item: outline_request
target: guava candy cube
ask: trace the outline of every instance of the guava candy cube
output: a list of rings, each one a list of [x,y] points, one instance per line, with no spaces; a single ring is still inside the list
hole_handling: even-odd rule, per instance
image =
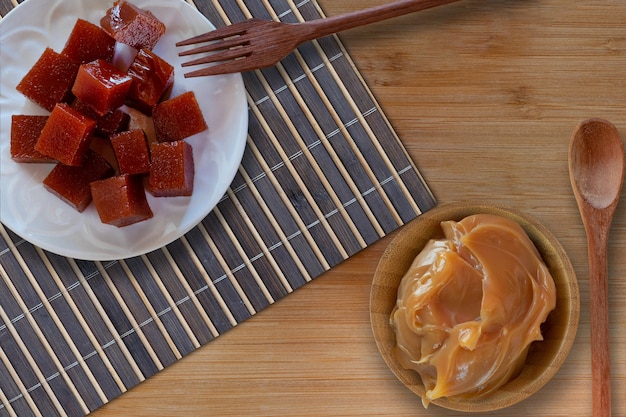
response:
[[[107,137],[120,132],[128,130],[131,118],[129,114],[117,109],[116,109],[98,119],[95,130],[96,134]]]
[[[56,160],[35,150],[35,145],[44,127],[48,120],[49,116],[29,115],[12,115],[11,129],[10,148],[11,157],[14,161],[22,163],[39,163],[56,162]]]
[[[147,200],[145,191],[141,177],[125,174],[100,180],[91,183],[91,191],[94,203],[101,221],[106,224],[122,227],[152,218],[153,214]]]
[[[154,124],[156,139],[160,142],[166,142],[179,141],[198,133],[202,132],[208,128],[193,91],[189,91],[178,96],[162,102],[156,105],[153,109],[152,117]]]
[[[118,0],[113,5],[100,20],[101,27],[119,42],[130,46],[137,49],[145,48],[152,50],[160,38],[166,32],[166,26],[148,10],[140,8],[125,0]]]
[[[121,174],[144,174],[150,172],[150,155],[147,140],[143,129],[134,129],[110,136],[110,141],[118,162]]]
[[[86,155],[81,166],[70,166],[61,164],[57,164],[51,171],[43,181],[44,187],[49,191],[74,208],[79,212],[83,212],[92,200],[90,183],[94,181],[109,177],[114,174],[113,169],[103,157],[93,151],[89,150]]]
[[[73,97],[71,91],[72,86],[78,70],[79,65],[73,62],[68,58],[56,52],[50,48],[46,48],[38,60],[19,83],[16,87],[17,91],[35,103],[47,110],[51,111],[58,102],[69,102]]]
[[[113,110],[123,105],[130,86],[132,82],[132,78],[124,72],[119,70],[113,64],[101,59],[80,65],[74,84],[72,88],[72,93],[80,100],[91,107],[99,116],[103,116]]]
[[[77,166],[81,164],[89,147],[91,135],[95,127],[96,123],[93,119],[89,118],[67,104],[60,103],[55,106],[50,115],[48,120],[41,133],[35,146],[35,149],[43,154],[51,157],[66,165]]]
[[[78,99],[77,99],[70,105],[74,108],[78,110],[85,115],[96,120],[95,135],[108,138],[109,136],[123,131],[128,130],[131,118],[129,114],[119,109],[116,109],[102,116],[100,116],[87,104]]]
[[[115,175],[119,174],[119,165],[112,146],[109,138],[107,136],[106,138],[99,136],[93,135],[91,139],[90,150],[95,152],[102,156],[111,166],[115,172],[114,176]]]
[[[67,57],[74,62],[79,64],[86,63],[99,59],[103,59],[109,62],[113,61],[116,43],[115,39],[100,27],[90,22],[79,18],[76,22],[66,42],[61,54]]]
[[[141,111],[147,115],[152,115],[152,109],[160,100],[173,83],[174,79],[174,67],[158,56],[151,51],[146,49],[141,49],[130,66],[127,72],[133,79],[133,81],[127,96],[126,104]]]
[[[184,141],[178,141],[174,142],[154,143],[150,146],[151,157],[151,166],[149,178],[149,190],[156,197],[190,196],[193,192],[194,174],[194,163],[192,146]]]

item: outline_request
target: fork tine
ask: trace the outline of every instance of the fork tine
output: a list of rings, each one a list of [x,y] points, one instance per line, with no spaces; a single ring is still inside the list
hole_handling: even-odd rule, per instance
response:
[[[249,26],[253,25],[255,20],[260,20],[258,19],[251,19],[223,27],[208,32],[176,43],[176,46],[184,46],[199,43],[218,40],[235,36],[244,34],[247,30]]]
[[[185,67],[190,66],[217,62],[234,60],[236,59],[245,57],[249,55],[253,52],[252,48],[243,46],[243,47],[225,50],[217,53],[208,55],[191,61],[182,63],[181,66]]]
[[[246,29],[233,26],[229,26],[218,29],[181,41],[177,42],[175,46],[184,46],[191,45],[199,43],[219,40],[230,37],[236,36],[245,33]]]
[[[245,59],[238,59],[219,63],[219,64],[210,66],[186,73],[184,75],[185,78],[191,78],[196,77],[217,75],[249,71],[257,68],[254,63],[246,65],[242,65],[242,61],[248,61]]]
[[[249,41],[242,42],[239,37],[233,37],[226,39],[217,41],[212,43],[188,50],[183,51],[178,54],[180,56],[185,56],[228,49],[239,46],[249,45]]]

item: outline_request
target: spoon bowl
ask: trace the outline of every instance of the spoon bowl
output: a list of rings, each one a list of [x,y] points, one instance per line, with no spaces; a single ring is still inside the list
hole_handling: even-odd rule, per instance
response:
[[[581,198],[596,209],[603,209],[616,204],[621,190],[624,176],[624,148],[618,131],[612,123],[602,119],[595,118],[586,120],[579,124],[572,137],[569,162],[571,178],[574,192],[578,194],[577,198]]]
[[[617,205],[623,184],[625,167],[624,146],[617,128],[608,120],[593,118],[581,122],[573,133],[569,150],[569,167],[571,184],[580,211],[588,242],[589,270],[591,346],[592,360],[592,408],[594,417],[610,417],[611,413],[609,317],[608,310],[608,237],[612,219]]]

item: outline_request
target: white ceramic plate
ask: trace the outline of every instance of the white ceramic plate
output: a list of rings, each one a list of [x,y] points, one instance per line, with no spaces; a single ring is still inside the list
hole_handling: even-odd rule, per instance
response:
[[[148,194],[148,200],[154,214],[152,219],[122,228],[101,223],[93,203],[81,214],[43,188],[42,180],[52,168],[52,164],[19,164],[10,159],[10,138],[11,118],[13,114],[48,114],[16,91],[15,87],[48,46],[60,53],[78,17],[97,24],[114,1],[90,0],[27,0],[11,11],[0,22],[0,219],[4,225],[26,240],[56,254],[86,260],[108,260],[128,258],[155,250],[177,239],[196,225],[214,208],[232,182],[242,158],[247,136],[248,111],[244,85],[240,74],[185,79],[174,42],[211,30],[213,25],[196,10],[181,0],[132,0],[133,4],[150,10],[166,25],[167,30],[154,49],[157,54],[174,66],[176,75],[171,95],[176,96],[186,91],[194,91],[210,130],[186,139],[194,149],[195,171],[194,193],[191,197],[155,198]]]

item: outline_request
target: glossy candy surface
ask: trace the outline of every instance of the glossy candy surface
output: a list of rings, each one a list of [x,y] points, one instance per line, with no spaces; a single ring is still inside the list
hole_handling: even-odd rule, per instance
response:
[[[130,46],[137,49],[145,48],[152,50],[165,31],[167,27],[149,11],[138,7],[124,0],[117,0],[100,21],[100,26],[119,42]]]
[[[121,175],[97,181],[91,182],[91,190],[95,206],[102,222],[119,227],[127,226],[153,217],[153,213],[149,206],[141,178],[133,175]]]
[[[174,67],[152,52],[146,49],[141,49],[128,69],[128,73],[133,79],[131,87],[128,93],[127,102],[128,105],[137,109],[148,115],[152,115],[152,109],[160,100],[173,83],[174,79]]]
[[[128,130],[131,118],[129,114],[119,109],[116,109],[102,116],[95,112],[90,106],[78,99],[77,99],[70,105],[85,115],[95,120],[96,122],[96,126],[94,132],[95,135],[107,138],[111,135],[118,133],[122,131]]]
[[[35,163],[56,162],[56,160],[35,150],[35,146],[40,134],[48,120],[49,116],[23,115],[13,115],[12,117],[10,149],[11,153],[11,157],[14,161],[22,163]]]
[[[73,97],[71,91],[72,86],[78,70],[78,64],[73,62],[68,58],[56,52],[50,48],[46,48],[40,57],[15,88],[29,99],[48,111],[52,111],[55,105],[60,102],[69,102]]]
[[[44,187],[81,213],[91,203],[92,199],[90,187],[91,182],[97,180],[113,175],[113,170],[106,160],[98,154],[89,150],[81,166],[69,166],[61,164],[57,164],[43,181]]]
[[[179,141],[203,131],[207,129],[207,125],[200,109],[193,91],[189,91],[180,95],[160,103],[154,107],[152,115],[155,129],[156,137],[159,142],[166,142]]]
[[[48,120],[41,133],[35,146],[35,150],[53,158],[64,164],[75,166],[81,165],[90,143],[90,136],[95,128],[96,122],[92,119],[85,116],[77,110],[64,103],[59,103],[54,108],[50,115]]]
[[[131,77],[111,64],[101,59],[99,59],[80,66],[74,83],[72,89],[73,94],[84,103],[90,106],[99,116],[103,116],[123,105],[132,81]]]
[[[177,141],[173,142],[155,143],[151,145],[151,165],[149,183],[150,192],[157,197],[191,196],[193,190],[194,176],[194,164],[192,147],[186,141]]]
[[[150,156],[147,141],[143,130],[139,129],[134,129],[129,131],[125,131],[111,136],[110,141],[116,156],[121,174],[142,174],[150,172]]]
[[[61,54],[67,57],[74,62],[79,64],[86,63],[99,59],[103,59],[109,62],[113,61],[115,50],[115,39],[97,25],[79,18],[76,23],[65,44]]]

